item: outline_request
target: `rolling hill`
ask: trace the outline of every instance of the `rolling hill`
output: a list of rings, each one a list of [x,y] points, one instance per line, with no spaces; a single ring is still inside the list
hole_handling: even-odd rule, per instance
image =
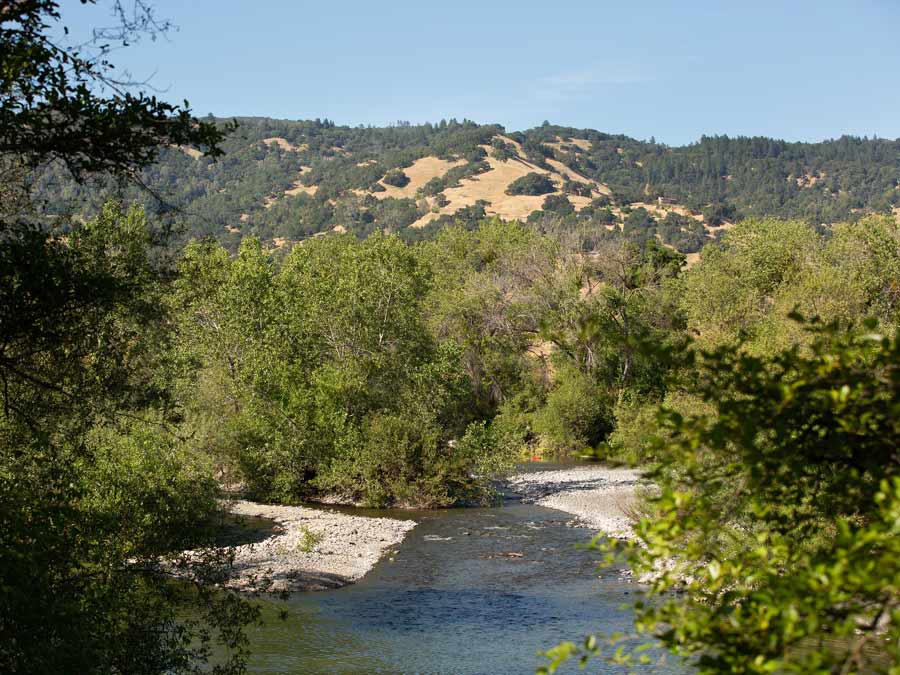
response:
[[[211,236],[231,247],[249,233],[280,247],[333,230],[363,235],[376,230],[394,231],[411,240],[427,238],[449,222],[470,226],[486,217],[526,220],[544,229],[577,232],[586,248],[601,238],[626,237],[640,241],[654,238],[685,253],[694,253],[737,219],[750,216],[799,217],[820,225],[854,218],[866,212],[888,212],[900,206],[900,141],[846,137],[820,143],[791,143],[765,138],[705,137],[690,146],[674,147],[591,130],[544,125],[524,132],[507,132],[502,126],[453,121],[422,125],[403,123],[383,128],[338,126],[328,120],[304,121],[240,118],[238,130],[225,143],[226,156],[213,162],[195,148],[171,147],[140,178],[147,188],[107,183],[74,184],[59,167],[50,167],[36,179],[36,191],[44,197],[47,214],[88,212],[109,196],[140,200],[182,238]]]

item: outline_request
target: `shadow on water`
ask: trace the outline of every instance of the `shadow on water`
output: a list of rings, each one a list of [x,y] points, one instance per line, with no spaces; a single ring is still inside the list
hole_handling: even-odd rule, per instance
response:
[[[266,603],[267,623],[253,634],[251,672],[353,675],[516,675],[533,673],[542,662],[536,654],[565,640],[579,640],[588,633],[622,631],[631,628],[631,613],[622,605],[632,599],[635,587],[610,570],[599,579],[596,568],[597,554],[578,546],[590,540],[590,531],[570,527],[568,514],[532,505],[508,501],[503,507],[396,513],[419,521],[418,526],[359,583],[338,590],[294,595],[288,601]],[[623,673],[627,671],[597,663],[592,672]],[[282,607],[290,612],[286,620],[275,618]],[[582,672],[573,664],[559,673]]]

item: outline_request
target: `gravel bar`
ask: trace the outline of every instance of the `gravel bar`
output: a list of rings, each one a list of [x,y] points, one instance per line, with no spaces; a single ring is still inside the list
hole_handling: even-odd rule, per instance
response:
[[[257,543],[236,546],[232,586],[241,589],[251,589],[255,580],[266,579],[269,583],[266,589],[270,592],[332,589],[352,583],[363,577],[390,548],[399,544],[416,523],[410,520],[354,516],[330,510],[291,506],[266,505],[247,501],[236,501],[229,504],[229,511],[238,515],[272,519],[276,525],[273,535]]]
[[[523,500],[576,515],[575,524],[602,532],[608,536],[620,539],[633,539],[634,535],[628,510],[636,501],[636,488],[645,483],[638,470],[612,468],[597,466],[580,466],[559,470],[538,471],[516,474],[509,479],[509,489],[523,496]]]

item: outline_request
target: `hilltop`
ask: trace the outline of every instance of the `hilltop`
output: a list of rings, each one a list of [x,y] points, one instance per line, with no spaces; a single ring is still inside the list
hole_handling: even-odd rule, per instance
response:
[[[524,132],[507,132],[502,126],[453,121],[422,125],[401,124],[383,128],[338,126],[328,121],[289,121],[260,118],[238,118],[239,128],[225,143],[226,157],[214,162],[194,148],[168,147],[140,179],[156,197],[130,186],[96,183],[84,189],[68,180],[60,168],[50,168],[36,183],[49,214],[88,211],[112,194],[141,201],[184,238],[210,236],[233,248],[243,235],[252,234],[278,247],[329,231],[351,232],[361,237],[376,229],[396,232],[408,240],[428,238],[449,222],[471,226],[487,216],[528,221],[548,231],[576,233],[588,249],[601,238],[626,237],[640,241],[653,237],[684,253],[694,253],[737,219],[752,216],[799,217],[818,225],[853,219],[870,212],[889,212],[900,204],[900,141],[847,137],[819,143],[790,143],[767,138],[705,137],[688,146],[675,147],[592,130],[544,125]]]

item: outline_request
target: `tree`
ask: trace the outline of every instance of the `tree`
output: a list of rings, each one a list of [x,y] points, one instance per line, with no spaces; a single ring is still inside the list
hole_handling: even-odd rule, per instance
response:
[[[4,346],[0,372],[3,412],[0,421],[0,598],[0,666],[6,672],[186,672],[205,659],[213,635],[235,650],[222,668],[240,669],[244,656],[241,626],[254,619],[256,610],[234,596],[213,590],[227,572],[227,557],[210,550],[199,567],[181,557],[185,577],[196,589],[173,594],[171,572],[164,560],[179,557],[183,548],[204,546],[215,511],[217,490],[209,472],[191,460],[171,429],[173,421],[166,381],[167,343],[159,277],[149,257],[149,234],[143,213],[137,207],[126,213],[110,204],[97,219],[77,228],[64,240],[33,228],[7,234],[0,245],[3,303],[0,342]],[[195,622],[181,620],[185,611],[194,612]]]
[[[900,340],[879,334],[877,324],[871,320],[857,329],[808,322],[813,339],[805,350],[795,346],[761,359],[732,344],[704,354],[698,365],[698,392],[715,414],[684,417],[665,410],[669,441],[660,441],[660,467],[653,473],[662,490],[651,502],[651,513],[638,525],[638,542],[625,549],[633,573],[652,577],[647,600],[636,604],[638,633],[653,635],[660,645],[691,662],[700,674],[793,672],[822,674],[896,671],[900,664],[900,543],[900,465],[895,451],[900,441]],[[581,649],[568,642],[550,653],[556,664],[576,654],[602,654],[601,640],[589,639]],[[639,656],[626,650],[613,656],[616,661],[638,663]]]
[[[195,119],[188,108],[170,104],[143,93],[131,93],[127,83],[117,79],[107,56],[114,43],[126,44],[142,33],[153,33],[167,29],[167,24],[157,22],[149,8],[140,1],[134,18],[127,17],[121,3],[115,2],[114,9],[121,21],[120,27],[100,32],[102,42],[91,52],[87,46],[60,47],[50,35],[51,26],[60,20],[59,3],[55,0],[4,0],[0,5],[0,154],[12,154],[33,167],[54,159],[61,160],[77,178],[88,172],[128,173],[155,160],[161,146],[185,144],[200,147],[210,156],[220,156],[223,132],[212,123]]]
[[[506,189],[506,194],[513,195],[541,195],[550,193],[555,191],[555,187],[547,175],[533,172],[512,181]]]
[[[97,218],[50,227],[36,217],[26,198],[27,170],[60,161],[77,181],[96,171],[126,177],[153,160],[163,144],[199,144],[211,157],[221,153],[222,130],[193,118],[189,110],[131,91],[113,78],[106,59],[110,46],[61,48],[49,37],[60,12],[57,1],[0,1],[0,162],[4,168],[2,192],[15,195],[0,212],[0,398],[0,670],[7,672],[198,672],[208,659],[212,640],[226,648],[213,672],[240,672],[245,658],[242,627],[257,616],[254,607],[215,587],[225,580],[228,559],[210,549],[193,562],[180,551],[208,543],[206,527],[216,511],[216,487],[208,471],[190,459],[171,427],[175,420],[167,385],[169,356],[161,289],[164,276],[143,211],[107,205]],[[124,44],[139,33],[164,29],[141,1],[132,19],[118,2],[113,6],[123,24],[100,37]],[[172,570],[182,569],[185,586],[173,583]]]
[[[387,172],[383,178],[383,182],[388,185],[400,188],[404,187],[409,184],[410,180],[403,170],[398,168],[399,169],[393,169]]]

